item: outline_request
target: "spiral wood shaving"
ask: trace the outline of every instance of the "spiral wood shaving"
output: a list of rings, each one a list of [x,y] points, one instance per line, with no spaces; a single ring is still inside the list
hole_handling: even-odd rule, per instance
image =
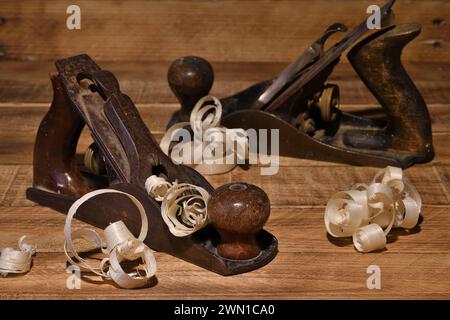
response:
[[[377,174],[370,185],[360,184],[355,185],[351,190],[336,193],[328,202],[325,212],[325,225],[329,234],[335,237],[347,237],[352,236],[355,248],[361,252],[369,252],[386,248],[386,237],[392,228],[398,227],[408,229],[414,228],[417,224],[421,211],[422,204],[420,196],[415,188],[403,174],[402,169],[389,166]]]
[[[191,234],[204,227],[207,223],[207,209],[206,205],[209,198],[209,193],[201,187],[186,183],[168,182],[165,178],[152,175],[146,181],[145,186],[147,191],[150,196],[161,203],[161,216],[172,234],[178,237],[183,237]]]
[[[168,156],[171,151],[172,159],[177,162],[192,166],[196,170],[205,175],[221,174],[230,171],[235,167],[237,163],[244,163],[244,158],[248,157],[248,144],[246,132],[242,129],[228,129],[220,126],[222,114],[222,106],[220,100],[212,96],[205,96],[197,102],[190,115],[190,122],[182,122],[174,125],[166,132],[161,141],[160,146],[164,153]],[[177,135],[186,128],[190,128],[193,132],[194,136],[193,140],[182,142],[170,148],[172,142]],[[233,143],[230,141],[243,141],[243,145]],[[180,155],[180,159],[173,157],[174,154]],[[189,150],[188,154],[183,154],[183,150]]]
[[[152,250],[147,246],[143,242],[147,236],[148,230],[148,223],[144,208],[140,202],[132,195],[113,189],[102,189],[88,193],[76,201],[70,208],[67,216],[64,230],[65,236],[64,250],[69,263],[80,268],[81,271],[88,271],[98,275],[106,279],[110,279],[123,288],[138,288],[147,285],[150,279],[156,273],[156,261]],[[114,193],[126,195],[136,206],[139,210],[142,224],[141,230],[137,240],[127,228],[123,221],[118,221],[111,224],[104,230],[105,242],[94,229],[78,229],[72,232],[71,227],[72,221],[77,212],[78,208],[85,202],[101,194]],[[106,256],[97,267],[92,266],[88,261],[80,257],[73,243],[76,239],[81,239],[95,244]],[[132,261],[141,260],[141,263],[130,272],[125,272],[120,264],[125,260]]]

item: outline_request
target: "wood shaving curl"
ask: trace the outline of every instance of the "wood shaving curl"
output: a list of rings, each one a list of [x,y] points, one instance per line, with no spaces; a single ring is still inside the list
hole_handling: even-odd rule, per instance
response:
[[[336,193],[327,203],[324,219],[327,232],[334,237],[347,237],[352,236],[355,248],[361,252],[370,252],[385,248],[387,242],[386,237],[392,228],[397,227],[408,229],[414,228],[417,224],[421,212],[422,202],[419,193],[403,174],[402,169],[389,166],[377,174],[370,185],[357,184],[350,190]]]
[[[145,210],[140,202],[132,195],[113,189],[101,189],[86,194],[75,202],[70,208],[67,216],[64,230],[65,236],[64,250],[69,263],[80,268],[83,271],[88,271],[98,275],[106,279],[111,279],[120,287],[129,289],[142,287],[148,284],[149,280],[156,272],[156,261],[152,250],[147,246],[143,242],[147,236],[148,230],[148,222]],[[104,230],[106,241],[103,241],[96,231],[92,229],[78,229],[72,232],[71,227],[72,221],[77,212],[78,208],[85,202],[94,197],[106,193],[114,193],[123,194],[130,198],[139,210],[142,224],[140,233],[137,240],[122,221],[118,221],[111,224]],[[96,245],[102,252],[109,256],[102,260],[98,267],[94,267],[88,263],[88,261],[80,257],[73,243],[73,241],[78,239],[83,239]],[[131,261],[135,261],[140,259],[143,262],[136,267],[130,272],[125,272],[120,264],[126,260]]]
[[[170,150],[172,154],[180,155],[180,159],[175,159],[172,155],[173,160],[183,164],[190,165],[196,170],[204,175],[212,175],[225,173],[232,170],[238,163],[244,163],[244,158],[248,157],[248,140],[247,133],[242,129],[229,129],[220,126],[220,122],[222,114],[222,106],[220,100],[212,96],[205,96],[197,102],[190,115],[190,122],[184,122],[178,123],[168,129],[161,141],[160,147],[167,156]],[[170,147],[173,140],[180,132],[188,127],[193,131],[194,139],[189,141],[181,142],[171,149]],[[236,144],[232,141],[244,141],[243,146],[239,143]],[[207,104],[212,101],[214,104]]]
[[[36,246],[31,245],[25,243],[26,236],[25,235],[20,238],[18,242],[19,251],[12,248],[5,248],[0,251],[0,275],[6,277],[9,273],[19,274],[28,272],[31,268],[32,261],[32,257],[36,252]]]
[[[191,184],[174,182],[173,184],[167,181],[162,177],[152,175],[147,180],[145,184],[148,194],[156,200],[161,202],[161,216],[172,234],[178,237],[182,237],[187,236],[206,226],[207,222],[207,209],[206,205],[210,195],[205,189]]]

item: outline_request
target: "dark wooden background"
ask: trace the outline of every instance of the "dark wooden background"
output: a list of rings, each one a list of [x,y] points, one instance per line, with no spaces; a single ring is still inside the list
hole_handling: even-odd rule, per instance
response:
[[[80,32],[65,29],[66,7],[73,2],[48,0],[20,1],[2,1],[0,14],[4,22],[0,29],[1,41],[1,55],[6,59],[30,61],[52,60],[84,51],[99,60],[130,61],[147,61],[172,60],[180,56],[194,53],[212,61],[247,62],[288,62],[298,55],[300,50],[317,38],[318,34],[332,23],[338,21],[353,27],[364,18],[366,9],[371,4],[382,5],[385,1],[338,0],[258,1],[135,1],[91,1],[81,0],[76,2],[81,8],[82,19]],[[449,58],[449,20],[450,2],[445,0],[422,1],[418,0],[398,0],[394,7],[398,23],[414,21],[422,23],[424,30],[422,35],[405,54],[405,60],[417,62],[427,61],[436,62],[446,62]]]
[[[166,72],[172,59],[185,55],[200,55],[211,61],[215,70],[216,81],[211,94],[221,97],[275,75],[331,24],[340,21],[352,27],[366,17],[365,10],[370,3],[383,5],[383,1],[324,1],[278,1],[274,0],[228,1],[75,1],[81,8],[81,30],[66,30],[66,9],[73,1],[4,1],[0,1],[0,247],[14,246],[21,235],[28,235],[29,241],[39,246],[31,272],[23,276],[0,278],[0,298],[147,298],[151,299],[236,298],[258,299],[265,298],[450,298],[450,139],[450,53],[449,48],[450,2],[446,0],[398,0],[394,8],[399,23],[414,21],[422,24],[423,32],[404,52],[403,59],[406,67],[428,104],[432,118],[436,157],[433,162],[408,169],[406,173],[421,193],[424,204],[422,224],[410,233],[396,231],[385,252],[368,254],[357,253],[350,243],[342,242],[337,245],[328,240],[323,223],[324,206],[331,195],[358,182],[369,182],[378,169],[296,159],[282,159],[279,173],[274,177],[260,176],[257,166],[247,170],[237,169],[228,174],[208,178],[216,186],[232,181],[245,181],[259,185],[268,193],[272,203],[272,215],[266,227],[280,240],[280,252],[273,262],[260,270],[242,275],[224,278],[159,252],[157,282],[155,287],[133,291],[116,289],[110,282],[102,285],[83,281],[81,290],[68,290],[65,256],[62,252],[64,216],[49,209],[37,206],[25,199],[25,190],[32,184],[32,153],[36,130],[51,101],[52,94],[48,75],[55,59],[85,52],[118,77],[122,88],[136,103],[145,121],[157,138],[161,137],[170,114],[179,107],[167,85]],[[377,105],[344,58],[330,79],[341,87],[343,109],[358,110]],[[382,272],[382,290],[366,289],[366,268],[371,264],[379,265]],[[79,147],[80,153],[90,142],[89,133],[84,131]]]

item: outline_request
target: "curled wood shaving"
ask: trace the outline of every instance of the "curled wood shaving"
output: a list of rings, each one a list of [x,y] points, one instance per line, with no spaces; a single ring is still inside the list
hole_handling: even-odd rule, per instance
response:
[[[12,248],[5,248],[0,251],[0,275],[6,277],[9,273],[13,273],[18,274],[27,272],[31,269],[32,257],[36,252],[36,246],[30,245],[25,243],[26,236],[24,235],[19,239],[18,243],[19,251]]]
[[[173,160],[187,165],[192,165],[193,168],[205,175],[221,174],[230,171],[236,166],[237,160],[248,156],[248,145],[246,132],[242,129],[228,129],[220,126],[220,122],[222,114],[222,106],[220,100],[212,96],[205,96],[197,102],[190,115],[190,122],[182,122],[174,125],[166,132],[161,141],[160,146],[164,153],[168,156],[170,150],[174,154],[180,155],[180,159],[172,157]],[[171,149],[170,146],[173,138],[187,128],[191,128],[195,139],[188,141],[179,143]],[[244,141],[243,149],[237,152],[237,148],[232,141]],[[214,104],[207,104],[212,101]]]
[[[64,230],[65,238],[64,250],[70,264],[77,266],[83,271],[88,271],[98,275],[106,279],[111,279],[118,285],[123,288],[137,288],[145,286],[156,272],[156,261],[152,250],[147,246],[143,242],[147,236],[148,230],[148,221],[142,204],[132,195],[113,189],[102,189],[88,193],[76,201],[70,208],[67,216]],[[140,233],[137,240],[122,221],[118,221],[111,224],[104,230],[105,242],[94,229],[78,229],[72,232],[71,227],[72,221],[77,212],[78,208],[85,202],[94,197],[106,193],[114,193],[123,194],[129,197],[139,210],[142,224]],[[83,239],[94,244],[102,250],[108,257],[104,258],[98,267],[94,267],[88,263],[88,261],[80,257],[74,246],[73,241],[79,239]],[[128,273],[123,270],[121,263],[126,260],[131,261],[140,260],[143,262]]]
[[[157,175],[152,175],[147,179],[145,183],[145,187],[150,197],[154,198],[157,201],[161,202],[169,189],[172,185],[172,184],[165,179],[161,177],[155,176]]]
[[[355,247],[359,252],[369,252],[385,248],[387,235],[393,227],[400,227],[408,229],[413,228],[417,225],[421,210],[422,204],[420,196],[415,188],[403,174],[402,169],[389,166],[377,174],[370,185],[356,184],[351,190],[336,193],[327,203],[324,220],[327,232],[334,237],[347,237],[352,236]]]
[[[153,175],[147,179],[145,184],[147,192],[156,200],[161,202],[161,216],[172,234],[178,237],[183,237],[191,234],[204,227],[207,223],[207,209],[206,205],[209,198],[209,193],[201,187],[185,183],[171,183],[160,177]]]

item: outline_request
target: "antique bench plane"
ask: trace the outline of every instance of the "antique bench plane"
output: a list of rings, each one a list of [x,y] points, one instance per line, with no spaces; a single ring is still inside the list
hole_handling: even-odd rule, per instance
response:
[[[243,91],[220,100],[223,106],[222,125],[231,128],[280,129],[279,155],[369,166],[388,166],[407,167],[416,163],[431,161],[434,155],[432,144],[431,121],[425,102],[402,65],[400,60],[403,47],[421,33],[420,25],[412,23],[395,26],[391,24],[393,15],[391,8],[395,1],[389,1],[380,11],[383,28],[357,43],[362,36],[369,31],[365,20],[336,44],[325,50],[324,43],[331,34],[347,31],[346,26],[338,23],[333,25],[296,60],[287,67],[277,78],[258,83]],[[196,57],[185,57],[175,60],[169,69],[168,76],[169,85],[181,103],[182,109],[174,114],[168,126],[180,121],[186,121],[195,102],[202,96],[208,94],[214,79],[212,68],[206,60]],[[339,86],[326,82],[342,53],[353,45],[347,56],[359,76],[381,105],[381,117],[371,117],[339,110]]]
[[[229,275],[251,271],[264,265],[273,259],[277,252],[277,241],[275,237],[261,228],[267,219],[270,206],[267,196],[261,191],[249,194],[245,192],[248,185],[239,183],[229,186],[229,192],[239,189],[239,193],[248,196],[240,201],[265,204],[259,225],[255,225],[251,217],[244,217],[237,221],[226,217],[228,212],[211,215],[214,222],[186,237],[177,237],[170,233],[161,216],[161,205],[148,195],[145,189],[145,181],[151,175],[164,176],[170,182],[188,183],[201,187],[212,194],[210,200],[214,198],[216,205],[229,205],[230,194],[215,196],[214,189],[198,172],[186,166],[176,164],[162,152],[150,131],[146,126],[131,99],[120,91],[118,81],[111,72],[102,69],[86,54],[56,61],[57,72],[51,75],[54,93],[53,101],[38,130],[34,152],[33,186],[27,190],[27,198],[37,203],[65,213],[76,200],[88,192],[101,188],[115,189],[132,195],[142,203],[149,220],[149,230],[145,243],[154,250],[167,253],[222,275]],[[132,203],[119,194],[105,194],[83,204],[78,211],[79,219],[97,227],[103,228],[121,219],[134,234],[139,234],[140,220],[138,212]],[[86,124],[95,143],[88,149],[86,166],[77,162],[76,151],[78,140]],[[250,254],[236,255],[232,245],[239,245],[239,241],[248,247]],[[226,222],[220,221],[224,214]],[[217,247],[222,247],[223,255]]]

